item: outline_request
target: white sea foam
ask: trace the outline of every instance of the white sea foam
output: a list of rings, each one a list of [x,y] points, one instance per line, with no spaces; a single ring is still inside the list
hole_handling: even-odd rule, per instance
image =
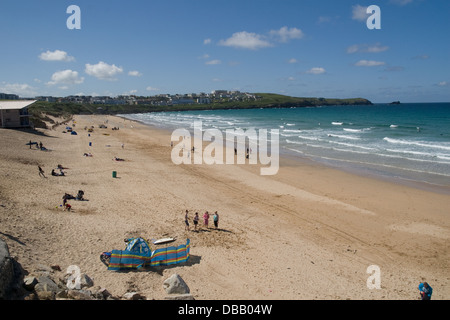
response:
[[[284,129],[283,132],[286,133],[299,133],[303,132],[302,130],[298,130],[292,129],[294,130],[290,129]]]
[[[358,129],[344,128],[343,130],[348,132],[359,133],[367,131],[368,131],[372,130],[370,128]]]
[[[407,140],[395,139],[386,137],[382,139],[390,143],[395,144],[409,145],[422,147],[429,148],[434,148],[439,149],[446,150],[450,151],[450,145],[441,145],[431,144],[427,142],[423,141],[413,141]]]

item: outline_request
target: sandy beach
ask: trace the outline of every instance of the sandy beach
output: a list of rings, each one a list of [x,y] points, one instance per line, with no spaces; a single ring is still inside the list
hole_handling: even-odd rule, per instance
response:
[[[106,288],[114,295],[121,295],[130,290],[137,291],[149,299],[164,299],[163,281],[174,273],[179,274],[187,283],[195,299],[252,300],[276,300],[417,299],[419,282],[428,281],[433,288],[433,300],[450,299],[450,195],[444,194],[356,175],[311,163],[282,159],[278,174],[274,176],[261,176],[257,165],[175,165],[171,160],[170,133],[117,117],[81,115],[74,118],[77,135],[63,133],[65,125],[51,130],[40,130],[40,134],[0,128],[0,236],[8,245],[11,254],[29,273],[40,265],[59,265],[64,270],[71,265],[76,265],[93,279],[96,285]],[[191,256],[188,263],[155,270],[150,268],[129,272],[109,272],[99,258],[101,252],[125,248],[123,239],[137,236],[152,239],[176,236],[178,245],[191,239]],[[192,220],[196,211],[201,217],[205,211],[218,211],[220,217],[219,230],[214,230],[211,218],[209,228],[205,228],[201,220],[199,232],[195,232]],[[369,289],[367,267],[377,265],[381,272],[381,289]],[[64,193],[76,194],[83,189],[86,201],[70,201],[72,212],[63,211],[61,206]],[[64,177],[50,176],[58,164],[68,168]],[[191,231],[184,231],[184,212],[187,208],[190,213]],[[50,151],[41,151],[25,144],[31,141],[41,142]],[[42,167],[47,178],[39,177],[38,164]],[[89,137],[84,127],[94,128]],[[107,129],[98,128],[107,121]],[[83,153],[92,153],[93,157],[84,157]],[[113,161],[114,156],[126,161]]]

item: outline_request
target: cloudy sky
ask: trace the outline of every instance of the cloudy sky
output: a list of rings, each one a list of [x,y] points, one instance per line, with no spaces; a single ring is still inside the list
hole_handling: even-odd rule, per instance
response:
[[[386,0],[382,1],[346,0],[158,0],[147,1],[99,0],[94,1],[78,0],[65,1],[1,0],[0,8],[0,92],[13,93],[25,97],[44,95],[62,96],[75,95],[110,95],[133,94],[147,96],[165,93],[190,93],[209,92],[216,89],[279,93],[294,96],[306,96],[334,98],[364,97],[374,102],[389,102],[395,100],[406,102],[437,102],[450,101],[450,43],[448,36],[450,29],[450,0]],[[375,3],[380,7],[379,19],[371,20],[366,8]],[[368,18],[373,24],[379,21],[381,29],[370,29],[367,24]],[[79,19],[76,11],[71,10],[70,5],[76,5],[80,10]]]

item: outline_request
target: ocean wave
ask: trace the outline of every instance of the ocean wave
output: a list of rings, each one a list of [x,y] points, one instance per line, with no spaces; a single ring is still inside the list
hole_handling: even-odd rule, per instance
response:
[[[305,145],[305,143],[303,142],[298,141],[294,141],[286,139],[287,144],[288,143],[300,145]]]
[[[371,129],[371,128],[355,129],[347,128],[343,128],[343,130],[347,132],[360,133],[368,131],[372,130]]]
[[[361,138],[352,136],[340,135],[332,134],[328,134],[328,137],[334,137],[342,139],[355,140],[361,140]]]
[[[364,146],[353,144],[341,142],[333,141],[329,141],[329,143],[334,144],[336,144],[346,146],[348,147],[361,149],[371,151],[378,151],[378,149],[376,148]]]
[[[446,150],[450,151],[450,144],[449,146],[437,145],[422,141],[414,141],[406,140],[396,139],[385,137],[383,140],[393,144],[397,144],[408,145],[423,147],[428,148],[432,148]]]
[[[325,140],[315,137],[313,137],[300,135],[298,137],[301,139],[313,141],[323,141]]]
[[[290,129],[284,129],[283,131],[284,133],[288,132],[286,133],[290,132],[295,133],[299,133],[303,132],[302,130]]]
[[[297,137],[298,135],[299,134],[292,133],[290,134],[280,133],[280,136],[285,137]]]

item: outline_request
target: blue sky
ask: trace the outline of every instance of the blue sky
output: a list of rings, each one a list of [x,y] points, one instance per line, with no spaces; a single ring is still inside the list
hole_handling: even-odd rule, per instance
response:
[[[1,0],[0,8],[0,92],[13,93],[25,97],[44,95],[62,96],[75,95],[110,95],[133,94],[147,96],[162,94],[210,92],[215,89],[278,93],[292,96],[338,98],[363,97],[375,102],[390,102],[396,100],[407,102],[439,102],[450,101],[450,0],[387,0],[383,1],[345,0],[172,0],[133,1],[103,0],[40,1]],[[370,15],[364,10],[375,3],[381,10],[381,29],[370,30],[365,23]],[[77,5],[81,11],[81,29],[68,29],[66,22],[72,16],[65,11],[71,5]]]

